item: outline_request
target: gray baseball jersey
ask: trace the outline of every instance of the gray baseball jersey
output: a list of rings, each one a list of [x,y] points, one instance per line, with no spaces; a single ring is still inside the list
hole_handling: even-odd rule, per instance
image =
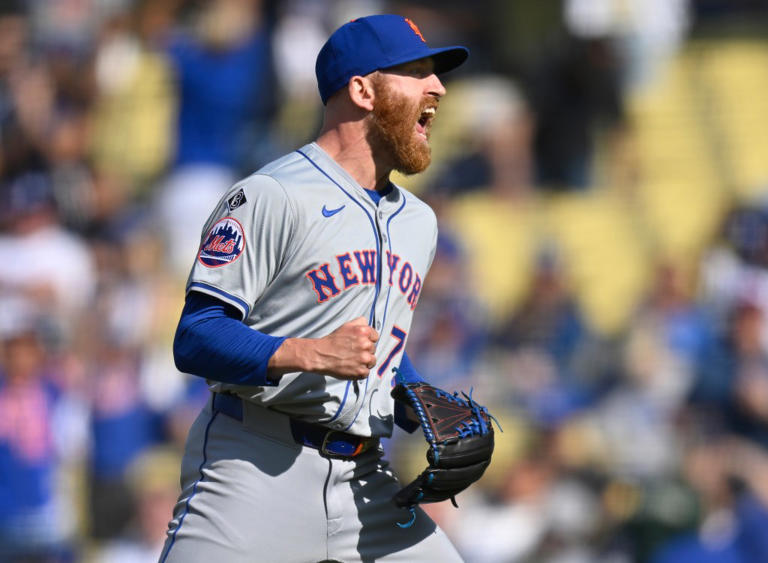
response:
[[[400,363],[415,307],[436,248],[437,231],[435,214],[428,206],[406,190],[396,187],[376,205],[364,189],[314,142],[268,165],[234,186],[220,202],[204,228],[199,253],[188,282],[188,290],[210,294],[239,309],[247,326],[274,336],[321,338],[355,317],[364,316],[380,334],[376,352],[377,363],[365,381],[353,382],[306,372],[285,374],[277,387],[241,386],[210,382],[211,390],[234,392],[247,400],[304,419],[363,436],[390,436],[393,423],[393,402],[389,395],[392,383],[392,368]]]

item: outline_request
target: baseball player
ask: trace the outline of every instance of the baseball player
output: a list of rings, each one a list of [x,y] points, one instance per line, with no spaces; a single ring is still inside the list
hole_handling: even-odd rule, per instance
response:
[[[452,561],[461,559],[444,534],[419,508],[410,528],[396,525],[409,518],[391,499],[401,487],[382,458],[379,439],[392,434],[394,422],[409,427],[390,395],[394,366],[404,377],[419,378],[404,352],[412,316],[436,250],[436,216],[425,203],[388,180],[392,169],[408,174],[422,172],[430,163],[429,130],[445,88],[436,75],[460,65],[469,55],[465,47],[430,48],[414,22],[396,15],[376,15],[351,21],[332,34],[317,56],[316,73],[324,110],[324,123],[317,140],[269,164],[231,188],[209,217],[188,282],[186,301],[173,346],[178,368],[208,379],[212,397],[191,428],[182,465],[182,491],[169,527],[160,562],[345,561]]]

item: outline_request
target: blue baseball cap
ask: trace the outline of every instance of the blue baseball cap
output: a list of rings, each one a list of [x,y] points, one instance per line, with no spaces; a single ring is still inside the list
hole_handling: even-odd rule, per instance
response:
[[[440,48],[430,48],[419,29],[410,19],[397,15],[374,15],[356,19],[344,24],[331,35],[321,49],[317,57],[315,69],[320,93],[323,104],[336,92],[346,86],[352,76],[364,76],[376,70],[388,68],[419,59],[430,57],[434,60],[436,74],[446,72],[462,64],[468,58],[469,50],[462,46],[452,46]]]

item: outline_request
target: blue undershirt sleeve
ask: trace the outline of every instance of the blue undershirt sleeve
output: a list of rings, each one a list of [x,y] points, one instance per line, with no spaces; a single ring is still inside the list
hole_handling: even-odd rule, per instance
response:
[[[404,430],[410,433],[414,432],[421,424],[408,417],[408,408],[400,401],[395,401],[394,420],[397,425]],[[398,370],[401,375],[406,381],[411,383],[420,382],[424,382],[424,380],[416,370],[406,353],[404,353]]]
[[[413,365],[407,353],[404,353],[402,357],[400,365],[398,369],[402,377],[408,382],[412,383],[421,382],[425,382],[424,378],[419,374]]]
[[[268,361],[286,338],[271,336],[250,328],[241,322],[241,313],[233,307],[214,297],[194,291],[189,291],[176,332],[173,347],[175,364],[180,371],[224,383],[243,385],[274,386],[278,382],[267,379]]]

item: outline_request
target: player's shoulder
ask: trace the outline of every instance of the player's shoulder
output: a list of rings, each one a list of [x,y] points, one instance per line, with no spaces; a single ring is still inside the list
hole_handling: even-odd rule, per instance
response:
[[[308,184],[317,182],[317,171],[312,164],[312,160],[306,157],[302,151],[308,149],[309,145],[289,153],[265,165],[237,184],[247,190],[270,190],[282,192],[283,196],[291,198],[299,197]]]
[[[254,175],[264,175],[276,178],[285,177],[293,173],[304,165],[304,159],[298,151],[292,151],[266,164],[254,173]]]
[[[228,197],[232,197],[239,194],[248,198],[286,199],[290,197],[291,187],[294,183],[292,179],[292,169],[296,169],[301,163],[296,153],[289,153],[265,165],[248,176],[243,178],[234,184],[229,190]]]

